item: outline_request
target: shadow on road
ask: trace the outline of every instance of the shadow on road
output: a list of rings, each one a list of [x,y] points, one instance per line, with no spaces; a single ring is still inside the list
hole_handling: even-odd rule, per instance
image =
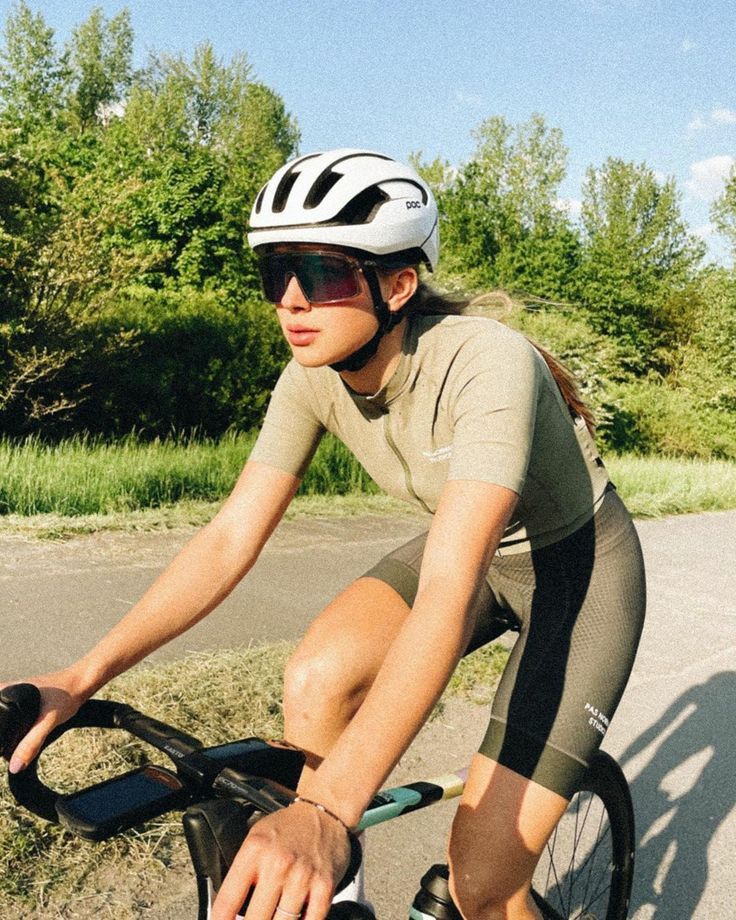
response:
[[[736,803],[734,768],[736,761],[736,736],[733,730],[733,713],[736,708],[736,673],[722,672],[683,694],[665,711],[659,720],[639,736],[620,756],[621,764],[634,779],[631,784],[636,815],[637,837],[636,874],[630,912],[633,918],[641,908],[643,916],[664,920],[693,917],[708,882],[709,843]],[[642,755],[647,764],[638,772],[636,761]]]

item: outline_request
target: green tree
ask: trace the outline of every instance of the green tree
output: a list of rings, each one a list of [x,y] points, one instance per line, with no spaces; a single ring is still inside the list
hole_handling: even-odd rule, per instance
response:
[[[712,208],[712,217],[719,232],[727,238],[732,251],[732,256],[736,262],[736,165],[734,165],[722,196],[715,202]]]
[[[82,130],[110,118],[115,106],[122,103],[131,84],[133,74],[132,67],[133,34],[128,10],[124,10],[108,21],[100,8],[96,7],[92,11],[88,19],[73,31],[68,51],[68,57],[73,77],[71,91],[70,110]]]
[[[53,29],[48,27],[41,13],[34,14],[25,1],[21,0],[5,22],[4,44],[0,52],[0,116],[22,133],[54,122],[58,116],[68,84],[69,74],[65,55],[59,53],[55,46]]]
[[[639,371],[651,366],[666,371],[675,359],[678,348],[685,343],[695,327],[699,305],[697,293],[697,270],[704,254],[703,242],[689,233],[680,212],[680,197],[673,178],[660,181],[649,167],[609,158],[601,168],[589,168],[583,190],[582,220],[584,240],[580,277],[581,293],[595,328],[619,339],[628,350],[632,369]]]
[[[0,310],[0,423],[7,432],[61,433],[81,423],[100,431],[121,431],[128,425],[166,432],[172,425],[195,426],[216,433],[230,422],[255,423],[282,354],[270,311],[255,304],[256,278],[244,237],[251,202],[262,183],[296,148],[299,130],[275,92],[253,80],[244,57],[225,64],[204,44],[191,58],[160,56],[142,74],[130,71],[132,40],[127,12],[107,21],[97,9],[74,33],[66,51],[59,55],[50,29],[21,2],[7,23],[0,100],[0,281],[5,295]],[[145,407],[137,419],[127,404],[134,380],[145,381]],[[258,356],[261,374],[248,369]]]
[[[549,129],[541,115],[535,114],[527,123],[514,127],[499,115],[483,121],[474,133],[476,148],[470,160],[454,173],[444,160],[422,165],[419,158],[414,159],[437,195],[442,218],[444,262],[448,271],[466,276],[471,284],[501,286],[549,297],[569,296],[569,281],[577,261],[578,239],[565,214],[558,206],[559,187],[565,174],[567,153],[560,129]]]

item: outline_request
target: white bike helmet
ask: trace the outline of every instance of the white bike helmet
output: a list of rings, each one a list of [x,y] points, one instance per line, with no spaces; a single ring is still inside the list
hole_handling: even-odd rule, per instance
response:
[[[302,156],[286,164],[274,174],[258,194],[250,218],[249,244],[255,249],[280,243],[312,243],[345,247],[388,258],[399,253],[402,264],[423,261],[431,271],[436,267],[438,256],[438,210],[431,190],[413,169],[385,155],[370,151],[345,148]]]

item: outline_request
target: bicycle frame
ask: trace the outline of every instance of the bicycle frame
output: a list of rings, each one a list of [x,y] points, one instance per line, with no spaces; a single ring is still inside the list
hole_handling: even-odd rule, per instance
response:
[[[382,790],[374,796],[358,826],[358,831],[380,824],[400,816],[426,807],[440,801],[460,796],[463,792],[469,769],[467,767],[454,772],[445,774],[428,781],[419,781]]]
[[[189,809],[184,817],[185,835],[188,841],[197,884],[198,898],[198,920],[209,920],[214,899],[226,871],[250,826],[249,818],[235,807],[227,808],[234,803],[220,800],[207,802]],[[463,792],[467,768],[454,773],[444,774],[432,780],[414,782],[384,789],[375,794],[356,831],[394,820],[403,815],[428,807],[441,801],[459,796]],[[349,909],[348,904],[342,903],[340,908],[333,907],[333,911]],[[202,821],[202,812],[209,813],[210,821]],[[344,920],[350,915],[341,912],[340,917]]]

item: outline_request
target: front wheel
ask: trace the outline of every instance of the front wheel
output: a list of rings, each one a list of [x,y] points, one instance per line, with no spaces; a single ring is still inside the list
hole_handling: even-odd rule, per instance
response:
[[[532,895],[546,920],[623,920],[627,917],[633,879],[635,842],[633,806],[626,778],[615,760],[600,750],[595,756],[584,779],[549,841],[535,872]]]

